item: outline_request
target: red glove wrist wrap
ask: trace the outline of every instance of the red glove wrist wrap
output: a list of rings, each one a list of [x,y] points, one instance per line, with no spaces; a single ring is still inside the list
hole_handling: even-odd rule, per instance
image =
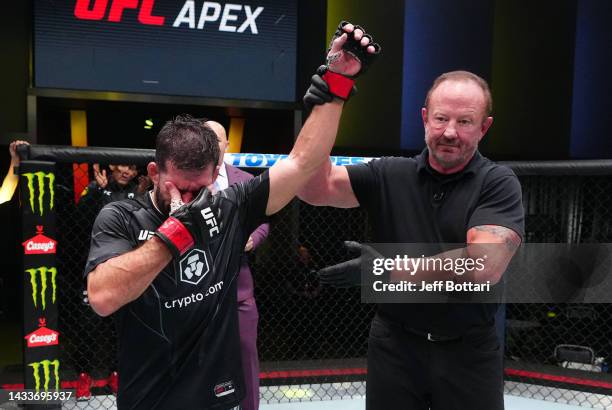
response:
[[[327,70],[322,76],[323,80],[328,84],[330,92],[334,95],[345,100],[349,97],[350,94],[355,81],[352,79],[340,74]]]
[[[194,241],[192,236],[186,227],[177,219],[173,217],[168,217],[158,229],[158,231],[167,237],[176,247],[181,255],[194,246]]]

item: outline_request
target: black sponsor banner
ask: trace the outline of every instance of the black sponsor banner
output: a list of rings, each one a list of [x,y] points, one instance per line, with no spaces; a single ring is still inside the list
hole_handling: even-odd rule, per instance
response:
[[[22,161],[20,168],[20,187],[22,218],[22,248],[23,262],[21,274],[23,278],[23,309],[24,315],[23,332],[25,388],[37,391],[54,391],[60,389],[60,371],[59,350],[60,334],[58,330],[58,277],[61,273],[57,269],[56,253],[58,246],[56,239],[56,183],[55,163],[51,162],[33,161]]]

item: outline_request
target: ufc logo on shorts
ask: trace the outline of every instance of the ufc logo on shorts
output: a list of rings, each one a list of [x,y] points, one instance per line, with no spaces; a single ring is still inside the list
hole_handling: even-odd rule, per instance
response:
[[[210,207],[208,207],[200,211],[205,220],[206,224],[210,226],[209,233],[210,237],[212,237],[214,233],[218,234],[219,232],[218,224],[212,211]]]

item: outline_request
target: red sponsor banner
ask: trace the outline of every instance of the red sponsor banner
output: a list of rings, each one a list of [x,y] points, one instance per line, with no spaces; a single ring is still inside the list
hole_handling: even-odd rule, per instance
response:
[[[37,234],[33,237],[22,243],[24,250],[24,254],[28,255],[35,254],[56,254],[57,248],[57,241],[44,235],[43,234],[43,226],[37,224]]]
[[[25,336],[27,343],[28,348],[43,347],[55,345],[59,345],[59,332],[46,328],[46,320],[43,318],[39,318],[39,328],[35,331]]]

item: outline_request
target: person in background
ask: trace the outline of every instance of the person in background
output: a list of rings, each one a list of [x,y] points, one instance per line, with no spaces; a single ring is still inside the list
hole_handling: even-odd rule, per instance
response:
[[[102,208],[110,203],[142,196],[151,181],[147,176],[138,176],[138,171],[136,165],[109,165],[107,168],[97,163],[92,165],[94,178],[82,192],[75,210],[74,219],[78,228],[73,231],[74,236],[71,247],[80,258],[78,266],[84,266],[88,251],[89,237],[95,219]],[[105,378],[117,369],[113,367],[108,355],[100,352],[112,352],[115,348],[111,338],[93,339],[87,335],[81,335],[73,334],[74,327],[67,331],[72,340],[76,340],[77,356],[81,358],[77,362],[77,372],[100,378]],[[88,308],[88,291],[83,287],[78,295],[82,300],[84,305],[82,309],[78,311],[78,320],[87,323],[94,325],[99,329],[112,330],[113,323],[99,317]],[[77,271],[69,274],[78,275]]]
[[[79,203],[79,208],[88,210],[91,214],[92,220],[103,207],[109,203],[125,199],[133,199],[137,196],[142,196],[147,189],[151,184],[150,179],[146,176],[142,175],[137,178],[138,172],[136,165],[109,165],[110,174],[106,169],[101,169],[99,164],[93,164],[94,180],[83,190]]]
[[[9,150],[11,160],[7,174],[3,180],[0,189],[0,204],[9,203],[3,207],[1,216],[3,227],[8,220],[8,230],[5,229],[3,233],[3,239],[0,244],[7,254],[11,254],[10,246],[15,246],[14,238],[19,237],[19,224],[11,223],[19,214],[18,206],[9,202],[12,198],[18,184],[19,174],[17,169],[20,164],[20,159],[16,151],[18,145],[29,145],[27,141],[17,140],[10,143]],[[6,313],[7,317],[11,314],[11,306],[18,306],[19,298],[15,294],[14,290],[18,283],[16,277],[9,273],[14,271],[18,266],[17,258],[7,258],[2,270],[7,273],[0,273],[0,320]],[[15,316],[19,317],[16,311]]]
[[[264,223],[259,226],[251,233],[245,246],[237,281],[238,310],[241,356],[245,379],[246,395],[241,404],[241,410],[255,410],[259,408],[259,364],[257,346],[257,328],[259,316],[254,295],[254,284],[252,274],[248,262],[248,253],[256,249],[267,237],[269,230],[269,223]],[[217,135],[220,150],[219,173],[211,189],[213,193],[224,189],[233,184],[252,179],[253,175],[223,162],[223,158],[228,146],[228,141],[226,131],[220,123],[213,121],[205,122]]]
[[[28,142],[21,140],[14,140],[9,146],[9,152],[11,157],[11,161],[8,172],[3,181],[2,186],[0,186],[0,204],[10,201],[15,191],[18,184],[18,173],[15,169],[19,167],[20,159],[16,151],[19,145],[29,145]]]

